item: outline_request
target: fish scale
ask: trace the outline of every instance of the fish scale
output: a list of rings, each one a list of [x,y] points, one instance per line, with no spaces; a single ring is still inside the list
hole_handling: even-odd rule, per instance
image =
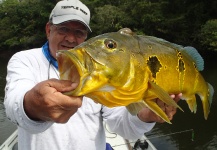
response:
[[[184,47],[153,36],[137,35],[127,28],[124,28],[117,32],[106,33],[90,39],[73,49],[67,51],[63,50],[58,51],[57,58],[60,75],[60,79],[69,80],[73,82],[77,82],[78,86],[75,90],[63,93],[70,96],[88,96],[96,102],[109,107],[125,106],[132,115],[136,115],[142,108],[147,107],[149,108],[164,120],[169,123],[171,123],[164,111],[156,104],[155,99],[158,98],[168,105],[174,106],[182,110],[169,95],[182,93],[182,99],[185,99],[191,111],[196,113],[197,107],[195,94],[199,95],[203,105],[204,116],[206,120],[210,111],[214,90],[212,86],[204,80],[199,71],[203,70],[204,63],[202,58],[194,47],[187,46],[189,47]]]

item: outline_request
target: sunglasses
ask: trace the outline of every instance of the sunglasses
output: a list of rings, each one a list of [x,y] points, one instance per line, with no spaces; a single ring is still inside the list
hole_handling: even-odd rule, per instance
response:
[[[59,34],[65,35],[70,36],[68,35],[73,35],[77,38],[86,39],[87,37],[88,31],[86,30],[80,29],[76,29],[70,28],[66,26],[60,25],[51,25],[54,26]]]

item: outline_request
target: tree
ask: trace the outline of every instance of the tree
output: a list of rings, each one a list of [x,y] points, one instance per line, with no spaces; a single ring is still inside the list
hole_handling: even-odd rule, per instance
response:
[[[213,50],[217,51],[217,19],[212,19],[214,20],[209,20],[204,24],[206,25],[203,25],[201,29],[200,40],[202,44],[203,45],[207,47],[207,49]]]
[[[125,12],[124,12],[119,8],[115,6],[109,5],[103,5],[105,6],[95,8],[94,13],[91,19],[91,27],[95,35],[101,34],[107,32],[115,31],[115,32],[120,29],[127,26],[127,23],[128,25],[130,21],[131,23],[131,18],[125,15]]]
[[[8,0],[3,2],[0,6],[0,17],[2,18],[0,22],[0,34],[2,35],[0,38],[0,49],[4,50],[5,49],[10,49],[19,50],[31,47],[35,47],[40,46],[46,41],[45,30],[45,25],[48,20],[48,17],[54,5],[55,4],[48,1],[49,0],[43,1],[38,1],[34,0],[30,1],[25,1],[19,2],[16,0]]]
[[[203,1],[205,0],[118,0],[114,1],[100,0],[80,0],[90,8],[91,14],[91,20],[90,25],[93,31],[93,32],[89,37],[95,36],[107,32],[118,31],[120,28],[127,27],[131,28],[135,33],[150,35],[165,39],[171,42],[183,45],[190,45],[197,48],[208,47],[212,49],[216,49],[214,34],[211,36],[207,36],[211,30],[217,31],[213,22],[208,20],[213,20],[217,18],[217,1],[209,0]],[[58,0],[23,0],[19,2],[16,0],[8,0],[2,2],[0,5],[0,50],[9,49],[20,50],[26,48],[41,46],[46,40],[44,29],[49,16],[52,9]]]

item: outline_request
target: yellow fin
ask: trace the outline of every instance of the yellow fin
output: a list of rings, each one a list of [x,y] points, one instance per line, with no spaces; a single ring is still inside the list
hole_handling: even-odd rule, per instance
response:
[[[159,99],[168,105],[173,106],[180,109],[182,111],[183,111],[181,107],[177,105],[177,103],[171,98],[167,92],[157,85],[151,81],[149,81],[150,86],[149,90],[155,94]]]
[[[135,115],[134,116],[138,114],[139,111],[145,107],[147,106],[145,105],[144,101],[140,101],[142,102],[138,102],[132,103],[127,106],[126,107],[128,111],[129,111],[131,115]]]
[[[148,101],[144,101],[128,104],[130,105],[126,106],[127,110],[129,111],[131,115],[137,115],[140,110],[146,107],[147,107],[151,110],[157,115],[160,117],[165,121],[170,124],[171,124],[171,123],[164,111],[153,101],[151,100],[146,100]]]
[[[201,98],[203,107],[204,115],[204,117],[207,121],[208,116],[210,112],[210,109],[211,105],[214,92],[214,90],[211,84],[207,83],[208,87],[208,91],[205,96],[203,96],[199,93],[198,93]]]
[[[193,96],[186,98],[186,101],[188,105],[190,110],[192,111],[190,112],[196,113],[197,109],[197,104],[195,95],[191,95]],[[184,97],[185,97],[185,96],[184,95]]]
[[[146,101],[144,102],[149,109],[150,109],[156,114],[160,117],[165,121],[170,124],[172,124],[165,113],[156,103],[156,102],[149,100],[150,101]]]

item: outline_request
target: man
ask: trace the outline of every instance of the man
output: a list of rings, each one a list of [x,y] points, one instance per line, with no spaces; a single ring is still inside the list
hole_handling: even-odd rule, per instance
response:
[[[75,89],[77,85],[69,81],[62,81],[58,80],[59,76],[57,63],[55,59],[57,50],[65,50],[70,49],[81,43],[86,39],[88,32],[92,32],[89,26],[90,16],[89,9],[82,3],[78,0],[65,0],[57,3],[51,13],[49,22],[46,25],[46,33],[48,41],[43,47],[20,52],[16,53],[10,60],[8,64],[7,84],[5,90],[5,106],[7,115],[12,121],[18,125],[18,147],[22,150],[99,150],[103,150],[106,146],[105,135],[102,121],[104,120],[110,127],[112,131],[116,132],[125,138],[130,139],[135,139],[141,137],[146,132],[151,130],[155,124],[154,122],[165,122],[146,107],[140,111],[136,117],[129,114],[125,107],[109,108],[96,103],[92,100],[86,97],[69,97],[61,93]],[[165,112],[171,120],[176,111],[176,109],[166,105],[159,100],[155,100],[158,104]],[[171,95],[177,102],[180,96]]]

